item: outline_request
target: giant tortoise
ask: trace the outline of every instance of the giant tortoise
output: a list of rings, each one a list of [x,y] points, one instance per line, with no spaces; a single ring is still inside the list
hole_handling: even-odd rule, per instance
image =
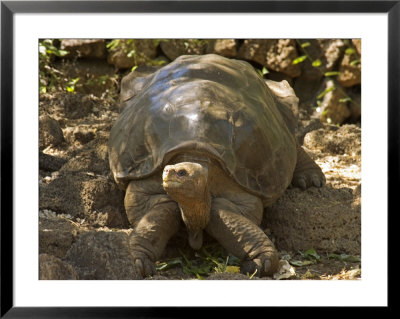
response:
[[[111,131],[109,142],[109,159],[115,182],[126,192],[124,203],[128,219],[134,229],[131,236],[132,252],[137,267],[144,277],[155,273],[154,262],[161,256],[168,241],[178,230],[182,223],[186,226],[190,246],[194,249],[201,249],[204,231],[214,238],[230,253],[241,259],[241,271],[251,273],[256,271],[259,276],[272,275],[278,268],[278,254],[273,244],[260,227],[264,208],[281,196],[290,184],[303,188],[312,186],[319,187],[324,186],[325,178],[320,168],[297,143],[295,136],[296,120],[289,106],[296,103],[294,92],[286,82],[270,82],[271,89],[248,62],[211,55],[181,56],[171,63],[149,75],[129,75],[123,79],[121,93],[121,113]]]

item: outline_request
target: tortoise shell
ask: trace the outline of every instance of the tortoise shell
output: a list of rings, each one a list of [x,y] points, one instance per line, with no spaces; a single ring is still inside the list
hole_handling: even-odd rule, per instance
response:
[[[280,196],[291,182],[296,163],[296,141],[294,135],[294,117],[290,110],[276,98],[263,80],[249,63],[212,54],[200,56],[181,56],[171,63],[151,74],[140,78],[129,77],[124,83],[121,95],[124,108],[111,131],[109,142],[109,161],[115,180],[123,190],[132,179],[143,179],[158,173],[176,155],[182,152],[202,153],[217,161],[225,172],[237,183],[250,192],[262,197],[266,205]]]

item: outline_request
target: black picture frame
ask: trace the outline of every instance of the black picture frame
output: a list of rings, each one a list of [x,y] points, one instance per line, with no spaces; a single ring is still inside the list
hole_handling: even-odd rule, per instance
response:
[[[57,308],[35,307],[31,308],[15,307],[13,301],[13,152],[13,21],[15,13],[124,13],[128,12],[191,13],[211,12],[216,13],[233,12],[244,13],[254,13],[258,12],[275,13],[388,13],[388,166],[388,178],[388,216],[399,211],[396,199],[398,195],[397,186],[400,177],[399,170],[400,118],[399,114],[400,80],[400,0],[392,1],[358,1],[1,1],[1,217],[1,318],[142,318],[146,317],[159,318],[175,318],[186,316],[192,309],[173,307],[168,308],[90,307],[83,308],[75,307]],[[196,309],[196,316],[227,316],[226,309],[204,309]],[[388,243],[393,242],[388,236]],[[240,314],[239,308],[234,313]],[[387,304],[390,306],[390,297]]]

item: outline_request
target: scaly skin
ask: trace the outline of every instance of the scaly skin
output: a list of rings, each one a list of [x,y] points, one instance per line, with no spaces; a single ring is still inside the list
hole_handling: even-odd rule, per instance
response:
[[[177,203],[171,200],[165,193],[161,186],[161,177],[130,182],[125,195],[125,208],[129,220],[134,229],[130,238],[130,243],[132,254],[135,260],[135,265],[143,277],[157,274],[153,263],[160,258],[169,239],[178,231],[181,222],[181,218]]]
[[[292,182],[292,186],[298,187],[304,190],[307,188],[314,186],[317,187],[322,187],[325,185],[326,181],[325,177],[321,169],[310,157],[304,150],[301,146],[297,146],[297,161],[295,170],[293,175]]]
[[[228,251],[242,260],[241,272],[245,274],[247,273],[252,274],[257,270],[256,276],[262,276],[271,275],[278,269],[278,255],[274,246],[265,233],[251,220],[241,215],[239,206],[223,198],[215,198],[212,203],[211,216],[210,221],[205,230],[213,237],[218,240],[221,245]],[[259,207],[258,215],[262,215],[262,206]]]
[[[263,207],[262,200],[256,196],[248,193],[232,181],[217,165],[205,158],[199,160],[198,156],[190,162],[190,156],[186,154],[171,164],[166,166],[162,175],[163,183],[161,183],[161,173],[151,178],[141,180],[131,181],[127,189],[125,199],[125,205],[128,218],[134,229],[131,238],[132,253],[135,259],[135,265],[143,276],[155,275],[154,262],[160,258],[168,241],[178,230],[182,219],[186,225],[189,236],[189,242],[194,249],[199,249],[202,244],[202,232],[205,231],[214,238],[229,252],[242,260],[241,273],[254,273],[258,276],[269,276],[278,270],[279,261],[277,252],[273,244],[267,236],[259,227],[263,214]],[[292,183],[303,188],[314,186],[320,187],[324,185],[325,179],[320,169],[299,146],[299,163],[296,168]]]

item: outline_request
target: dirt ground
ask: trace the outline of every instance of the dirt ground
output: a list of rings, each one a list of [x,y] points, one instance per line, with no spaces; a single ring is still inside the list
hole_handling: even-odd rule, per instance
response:
[[[84,277],[78,262],[74,260],[72,248],[81,242],[83,234],[102,233],[129,234],[131,230],[124,214],[123,195],[114,182],[108,166],[107,143],[110,130],[118,115],[118,87],[121,75],[115,78],[115,69],[108,64],[82,60],[60,65],[72,78],[80,76],[93,80],[91,85],[86,85],[76,92],[40,93],[39,107],[40,125],[40,172],[39,177],[40,197],[39,214],[41,275],[42,279],[64,278],[68,272],[72,279],[108,279],[107,275],[92,274],[89,278],[87,267]],[[358,123],[340,126],[321,124],[315,125],[315,120],[302,118],[304,147],[326,174],[327,185],[321,189],[311,188],[305,191],[294,188],[288,189],[283,197],[271,207],[266,208],[262,228],[275,243],[281,255],[281,271],[271,279],[335,280],[340,279],[361,279],[361,129]],[[196,253],[190,249],[185,241],[186,234],[182,232],[173,238],[167,248],[165,258],[157,263],[159,274],[151,279],[256,279],[256,276],[239,274],[237,263],[232,256],[227,256],[212,239],[206,239],[206,250]],[[207,259],[210,263],[205,274],[200,271]],[[96,82],[104,73],[109,75]],[[206,252],[211,252],[211,256],[205,256]]]

